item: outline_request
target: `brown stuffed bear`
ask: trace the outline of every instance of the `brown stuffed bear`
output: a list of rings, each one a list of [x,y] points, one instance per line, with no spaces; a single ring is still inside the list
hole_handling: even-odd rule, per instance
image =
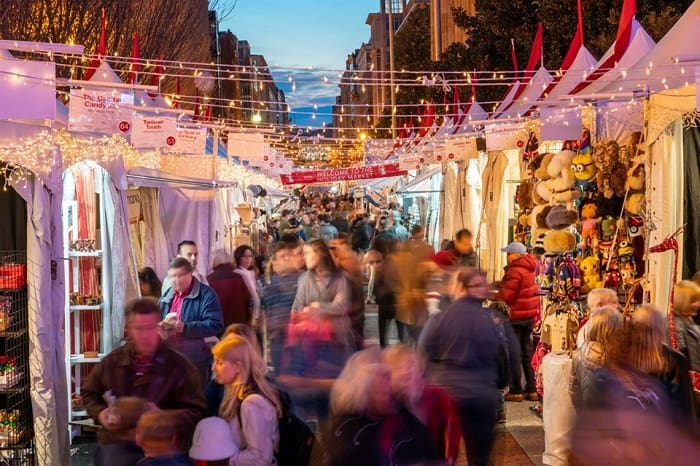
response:
[[[599,142],[593,147],[592,158],[595,165],[598,170],[596,178],[598,189],[604,198],[610,199],[614,196],[623,196],[625,191],[626,167],[622,162],[620,156],[620,148],[617,142],[613,140],[604,140]]]

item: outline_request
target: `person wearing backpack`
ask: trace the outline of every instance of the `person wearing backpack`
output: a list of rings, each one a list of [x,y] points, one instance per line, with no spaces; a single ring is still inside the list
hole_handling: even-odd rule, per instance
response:
[[[219,408],[219,415],[229,423],[234,442],[239,450],[230,457],[229,465],[238,466],[268,466],[276,463],[275,456],[275,448],[280,439],[278,420],[282,415],[282,405],[275,389],[269,384],[264,375],[266,367],[261,355],[252,350],[251,345],[246,339],[236,335],[230,335],[212,348],[214,359],[213,369],[216,381],[225,386],[223,399]]]

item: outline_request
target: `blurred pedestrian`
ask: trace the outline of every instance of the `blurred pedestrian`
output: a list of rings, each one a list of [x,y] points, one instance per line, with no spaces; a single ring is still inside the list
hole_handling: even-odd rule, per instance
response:
[[[498,388],[508,382],[499,379],[505,372],[501,367],[505,360],[503,347],[488,309],[483,306],[489,287],[484,273],[476,269],[465,269],[459,273],[455,284],[458,298],[448,309],[432,316],[428,321],[419,341],[419,347],[427,357],[430,381],[446,389],[456,401],[468,458],[469,466],[487,466],[492,447],[499,400]]]
[[[209,285],[217,295],[222,307],[223,325],[226,327],[234,323],[240,323],[251,324],[252,320],[252,311],[251,296],[247,286],[241,274],[236,273],[233,259],[228,252],[223,249],[219,249],[213,252],[213,272],[208,275],[207,278]]]

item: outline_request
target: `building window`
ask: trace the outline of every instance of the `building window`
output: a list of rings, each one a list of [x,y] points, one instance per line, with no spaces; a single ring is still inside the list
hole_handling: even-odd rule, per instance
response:
[[[405,0],[386,0],[386,10],[387,12],[391,11],[393,15],[394,14],[399,13],[403,13],[404,5]]]

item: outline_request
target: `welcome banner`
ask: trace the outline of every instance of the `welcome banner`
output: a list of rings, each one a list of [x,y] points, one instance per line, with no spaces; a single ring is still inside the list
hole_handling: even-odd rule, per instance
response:
[[[407,175],[407,171],[400,168],[397,162],[392,164],[333,169],[321,170],[297,171],[287,175],[281,175],[280,177],[283,184],[305,184],[353,180],[379,178]]]

